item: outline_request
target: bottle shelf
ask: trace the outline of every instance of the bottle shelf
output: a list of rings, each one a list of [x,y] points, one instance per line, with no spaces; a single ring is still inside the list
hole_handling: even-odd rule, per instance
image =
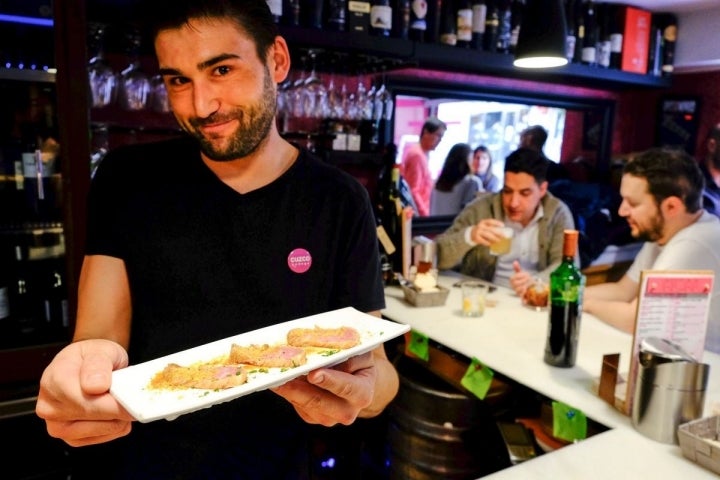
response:
[[[15,68],[0,68],[0,80],[7,80],[29,82],[55,83],[56,79],[56,74],[45,70],[19,69]]]
[[[467,48],[431,43],[420,43],[404,39],[379,37],[353,32],[333,32],[300,27],[281,26],[281,32],[288,42],[292,49],[314,48],[360,55],[369,55],[396,60],[394,69],[411,67],[461,73],[480,74],[557,83],[580,84],[590,87],[601,87],[607,89],[619,89],[629,87],[652,88],[668,88],[671,84],[671,78],[633,73],[608,68],[596,67],[573,63],[559,68],[536,71],[513,67],[513,56],[509,54],[483,51]]]

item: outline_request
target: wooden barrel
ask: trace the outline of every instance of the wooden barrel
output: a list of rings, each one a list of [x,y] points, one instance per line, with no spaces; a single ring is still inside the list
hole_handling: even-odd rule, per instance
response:
[[[412,360],[401,358],[397,364],[401,384],[398,394],[389,407],[389,421],[388,442],[391,480],[457,480],[474,479],[509,466],[510,461],[490,409],[484,402],[451,386]]]

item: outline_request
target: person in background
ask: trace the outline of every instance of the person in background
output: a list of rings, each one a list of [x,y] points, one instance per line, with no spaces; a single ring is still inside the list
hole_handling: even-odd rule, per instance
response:
[[[278,31],[266,2],[254,0],[156,0],[143,6],[143,19],[152,19],[152,39],[172,111],[186,135],[177,139],[122,148],[109,152],[93,178],[89,199],[87,248],[80,275],[77,318],[73,341],[54,358],[42,375],[36,408],[50,435],[71,445],[72,479],[308,479],[311,432],[379,415],[396,394],[400,381],[382,346],[331,367],[317,369],[284,384],[167,421],[138,423],[109,392],[113,371],[202,344],[309,315],[350,306],[377,316],[385,306],[373,210],[366,189],[349,175],[283,140],[275,123],[277,84],[285,79],[290,68],[290,50]]]
[[[567,178],[567,174],[562,166],[546,156],[543,149],[548,137],[548,133],[546,129],[539,125],[534,125],[527,128],[520,133],[520,137],[519,148],[529,148],[539,152],[544,159],[548,162],[547,180],[549,184],[559,179]]]
[[[480,145],[473,150],[472,168],[472,172],[481,180],[483,188],[485,191],[493,193],[498,192],[502,187],[501,180],[492,172],[492,157],[488,148],[484,145]]]
[[[716,279],[720,277],[720,219],[702,209],[703,176],[695,160],[683,151],[655,148],[646,151],[631,159],[624,167],[620,190],[622,201],[618,213],[627,220],[634,238],[645,242],[626,274],[620,280],[586,287],[583,300],[583,310],[624,331],[630,332],[634,330],[640,272],[644,270],[713,270]],[[720,353],[720,282],[715,281],[713,285],[706,342],[706,349]]]
[[[436,237],[439,269],[459,268],[461,273],[511,287],[521,298],[537,274],[547,281],[549,274],[562,262],[563,230],[574,228],[572,213],[566,205],[547,191],[546,171],[547,163],[536,150],[520,148],[510,154],[506,159],[504,171],[504,186],[499,193],[482,196],[464,208],[446,231]],[[510,253],[494,257],[488,247],[502,237],[499,227],[510,226],[514,232]]]
[[[479,178],[471,174],[470,164],[472,157],[471,147],[464,142],[453,145],[448,153],[442,169],[431,194],[430,215],[456,215],[463,207],[476,198],[478,192],[484,191]]]
[[[706,154],[703,161],[700,164],[700,168],[703,174],[705,181],[705,188],[703,194],[703,205],[705,209],[716,216],[720,216],[720,123],[711,128],[708,133],[705,145],[706,149]]]
[[[416,214],[420,216],[428,216],[430,212],[430,199],[433,186],[433,181],[428,163],[428,153],[436,149],[448,127],[445,123],[435,117],[428,117],[422,126],[418,143],[409,146],[405,152],[401,164],[401,174],[409,184],[415,204],[418,210]]]

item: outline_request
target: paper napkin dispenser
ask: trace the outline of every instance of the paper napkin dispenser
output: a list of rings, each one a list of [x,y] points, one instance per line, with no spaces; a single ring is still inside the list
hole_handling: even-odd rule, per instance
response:
[[[665,339],[650,337],[640,342],[638,370],[633,399],[631,416],[634,427],[645,436],[663,443],[677,444],[677,429],[679,425],[702,417],[706,390],[709,373],[709,365],[698,362],[677,345]]]

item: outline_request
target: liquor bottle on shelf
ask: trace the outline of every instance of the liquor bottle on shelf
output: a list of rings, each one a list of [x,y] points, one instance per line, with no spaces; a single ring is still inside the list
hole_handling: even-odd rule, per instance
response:
[[[472,5],[470,0],[461,0],[456,2],[456,45],[460,47],[469,48],[472,42],[473,12]]]
[[[347,30],[349,31],[367,34],[369,29],[369,18],[371,6],[370,1],[348,1],[347,23]]]
[[[563,244],[563,257],[562,262],[550,275],[549,314],[547,334],[544,357],[545,363],[554,366],[567,368],[574,366],[576,359],[578,342],[582,311],[582,300],[585,282],[585,277],[575,263],[575,257],[577,252],[579,232],[575,230],[565,230]]]
[[[293,26],[297,26],[301,25],[301,11],[300,0],[283,0],[283,13],[281,21],[284,25]]]
[[[10,312],[9,296],[10,288],[10,275],[8,269],[5,267],[0,270],[0,332],[4,332],[8,327]]]
[[[394,17],[392,23],[392,29],[391,36],[396,38],[407,39],[409,38],[411,0],[396,0],[392,8]]]
[[[389,0],[373,0],[371,5],[370,16],[370,33],[375,36],[388,37],[392,30],[393,11]]]
[[[62,256],[45,260],[46,263],[43,274],[44,285],[43,292],[43,301],[44,317],[49,334],[59,334],[65,332],[69,326],[68,298],[66,285],[62,273]]]
[[[283,0],[266,0],[266,4],[267,3],[273,17],[274,23],[280,23],[283,15]]]
[[[1,339],[3,346],[20,346],[34,340],[39,335],[38,309],[35,299],[34,284],[28,259],[21,245],[14,246],[15,254],[15,261],[12,270],[14,275],[11,281],[9,295],[9,302],[11,314],[10,319],[11,324],[8,330],[8,336]]]
[[[395,164],[395,148],[390,148],[385,153],[384,166],[379,179],[379,191],[377,211],[378,231],[378,238],[382,247],[380,251],[386,255],[394,271],[402,271],[402,204],[399,191],[400,173],[399,165]]]
[[[498,0],[487,0],[487,9],[486,22],[483,43],[483,50],[490,52],[497,52],[497,43],[499,27],[500,24],[499,9],[497,4]]]
[[[607,5],[610,22],[610,68],[617,69],[621,68],[623,42],[623,30],[619,15],[620,12],[617,6],[613,5]]]
[[[610,68],[611,46],[611,29],[610,25],[611,21],[611,5],[606,3],[601,3],[597,5],[597,14],[599,27],[598,30],[599,34],[596,52],[597,65],[604,68]]]
[[[573,62],[575,57],[575,53],[577,41],[577,36],[576,11],[575,0],[565,0],[565,9],[567,33],[565,45],[565,54],[568,62]]]
[[[662,33],[661,70],[663,76],[671,76],[674,70],[675,48],[677,40],[678,26],[678,21],[676,15],[669,13],[661,13],[653,15],[657,17],[657,22],[660,27]]]
[[[439,43],[440,28],[442,8],[443,0],[428,0],[427,3],[427,21],[426,19],[427,28],[425,36],[425,41],[428,43]]]
[[[483,50],[483,39],[485,32],[485,28],[487,12],[487,6],[485,0],[473,0],[472,7],[473,12],[472,15],[472,40],[471,44],[472,48],[479,50]]]
[[[582,58],[581,60],[583,64],[592,66],[597,65],[598,26],[597,21],[596,6],[593,0],[586,0],[584,4],[583,12],[584,28],[584,37],[582,45]]]
[[[327,19],[326,23],[328,30],[335,31],[346,31],[346,20],[347,0],[329,0],[326,2],[327,14]]]
[[[440,24],[439,43],[446,45],[455,46],[457,43],[457,25],[456,12],[454,8],[454,2],[451,0],[443,0],[440,17]]]
[[[421,43],[426,41],[426,32],[428,28],[427,22],[428,8],[428,2],[424,0],[413,0],[410,2],[409,21],[409,39]]]
[[[576,36],[575,51],[573,59],[573,63],[582,63],[582,58],[586,32],[584,16],[584,9],[583,0],[575,0],[575,10],[573,15],[575,20],[576,30]]]
[[[509,53],[514,54],[516,49],[519,37],[525,3],[525,0],[513,0],[511,10],[511,26],[509,46]]]
[[[498,28],[497,43],[496,51],[500,53],[508,53],[510,44],[512,15],[511,4],[510,0],[498,0],[498,6],[499,24]]]
[[[302,24],[307,27],[317,29],[322,29],[323,25],[324,7],[324,0],[306,0],[303,4],[300,11],[301,19]]]
[[[657,15],[652,16],[649,38],[647,74],[658,77],[662,75],[662,62],[663,40],[663,34],[661,26],[658,23]]]

